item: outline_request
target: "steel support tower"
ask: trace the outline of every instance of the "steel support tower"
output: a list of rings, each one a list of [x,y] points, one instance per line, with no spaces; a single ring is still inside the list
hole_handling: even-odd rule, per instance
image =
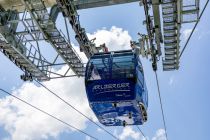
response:
[[[180,33],[182,24],[194,22],[198,20],[199,14],[199,0],[191,0],[190,2],[186,0],[142,0],[140,1],[134,0],[83,0],[7,0],[0,0],[0,51],[22,70],[25,74],[20,77],[24,80],[29,80],[36,79],[40,81],[73,76],[84,76],[84,65],[77,51],[72,46],[70,40],[65,36],[63,32],[58,29],[56,25],[56,20],[58,16],[59,12],[61,12],[65,19],[68,19],[68,23],[72,28],[75,33],[75,37],[80,47],[80,51],[84,52],[87,58],[91,57],[95,53],[103,51],[107,51],[105,44],[98,46],[92,40],[88,38],[85,30],[80,23],[77,10],[91,8],[123,4],[133,2],[137,2],[144,7],[145,15],[145,20],[147,32],[144,34],[140,34],[139,41],[130,43],[132,47],[136,46],[140,48],[139,54],[146,57],[150,56],[151,57],[153,69],[157,71],[157,62],[163,54],[162,62],[164,71],[175,70],[179,68]],[[45,58],[43,53],[40,48],[40,42],[42,41],[46,42],[52,46],[57,54],[57,55],[52,61]],[[55,66],[67,65],[68,67],[64,73],[55,72]],[[60,57],[64,62],[57,61]],[[163,45],[165,49],[161,49]]]

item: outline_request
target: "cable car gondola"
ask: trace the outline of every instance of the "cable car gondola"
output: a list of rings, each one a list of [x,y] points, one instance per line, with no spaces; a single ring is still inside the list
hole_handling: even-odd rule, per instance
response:
[[[142,65],[140,59],[135,50],[128,50],[124,51],[117,51],[113,52],[103,53],[94,54],[89,60],[86,67],[85,80],[86,91],[90,106],[100,122],[101,123],[107,126],[114,126],[137,125],[142,125],[147,119],[147,112],[146,112],[148,104],[148,94],[145,81],[144,76]]]

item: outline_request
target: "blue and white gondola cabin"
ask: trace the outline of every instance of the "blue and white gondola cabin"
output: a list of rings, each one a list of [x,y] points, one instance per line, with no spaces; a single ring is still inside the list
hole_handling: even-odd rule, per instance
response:
[[[134,50],[130,50],[126,51],[120,51],[94,54],[90,59],[86,66],[85,81],[86,91],[90,106],[100,122],[101,123],[107,126],[114,126],[137,125],[142,125],[147,119],[147,112],[146,112],[148,104],[148,94],[145,82],[143,70],[141,62],[139,57]]]

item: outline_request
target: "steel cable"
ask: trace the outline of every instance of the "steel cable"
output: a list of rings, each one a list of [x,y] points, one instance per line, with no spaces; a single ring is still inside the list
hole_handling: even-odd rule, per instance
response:
[[[90,118],[76,108],[65,100],[58,95],[47,87],[38,81],[36,79],[35,81],[51,93],[62,101],[77,112],[87,119],[91,122],[93,123],[104,131],[115,139],[118,140],[118,138],[104,128],[95,122]]]
[[[156,81],[158,90],[158,94],[161,108],[162,117],[164,125],[165,132],[166,140],[168,140],[168,138],[167,131],[165,118],[163,108],[161,96],[160,91],[159,83],[157,73],[155,70]]]
[[[209,2],[209,0],[207,0],[207,1],[199,17],[192,30],[183,48],[179,57],[180,59],[182,57],[183,53],[185,50],[194,32],[203,14]]]
[[[79,129],[80,128],[77,128],[62,120],[58,118],[51,114],[50,114],[47,112],[43,110],[42,110],[39,108],[35,106],[20,98],[2,89],[0,89],[0,90],[8,95],[9,95],[22,102],[28,105],[29,106],[30,106],[35,109],[49,116],[62,123],[68,126],[69,127],[74,129],[92,138],[96,140],[99,140],[97,138],[89,134],[84,131]]]

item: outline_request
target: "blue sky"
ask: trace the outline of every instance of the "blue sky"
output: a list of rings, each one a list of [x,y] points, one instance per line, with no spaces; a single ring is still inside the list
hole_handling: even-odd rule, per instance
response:
[[[210,26],[209,28],[210,16],[207,14],[210,13],[210,6],[208,6],[201,20],[180,61],[180,69],[177,71],[163,72],[161,62],[159,62],[158,74],[163,105],[166,121],[168,136],[169,140],[184,140],[188,139],[193,140],[209,140],[208,134],[210,127],[210,114],[209,109],[210,103],[208,100],[210,97],[210,77],[209,73],[210,69],[210,58],[209,54],[210,50],[209,46],[210,40]],[[80,124],[81,129],[89,133],[102,140],[112,139],[110,136],[100,130],[94,125],[86,120],[79,118],[78,114],[72,114],[72,110],[67,107],[58,101],[52,102],[56,100],[51,95],[31,83],[24,83],[19,79],[19,75],[23,73],[0,52],[0,63],[1,67],[0,76],[0,87],[14,93],[19,96],[50,112],[54,113],[67,121],[76,125]],[[41,118],[41,123],[30,121],[32,126],[27,131],[19,130],[23,124],[20,125],[16,122],[23,122],[32,119],[27,117],[33,117],[33,109],[25,107],[18,107],[23,105],[0,93],[0,99],[0,114],[0,139],[8,138],[12,139],[16,132],[22,132],[16,135],[22,135],[27,134],[32,139],[53,139],[57,140],[74,139],[88,139],[82,134],[74,131],[70,131],[65,127],[53,120],[48,118],[41,114],[37,113],[34,115]],[[137,40],[137,32],[146,33],[142,21],[144,20],[143,7],[139,7],[138,3],[108,7],[83,10],[79,11],[81,25],[85,27],[87,32],[93,35],[101,34],[106,31],[113,35],[113,26],[118,29],[122,27],[122,31],[118,31],[125,36],[121,36],[117,39],[122,39],[126,38],[130,35],[133,40]],[[140,127],[145,134],[152,140],[164,140],[162,137],[156,138],[158,130],[162,129],[163,125],[154,73],[151,67],[151,63],[147,60],[142,58],[147,86],[149,93],[149,104],[148,111],[149,119],[144,125]],[[79,91],[74,87],[74,83],[80,83],[84,80],[74,78],[65,80],[54,80],[46,84],[69,101],[79,107],[77,99],[81,98],[85,100],[85,93]],[[129,134],[125,139],[131,140],[136,138],[141,139],[141,137],[135,126],[126,130]],[[118,135],[123,135],[123,127],[106,127],[106,129]],[[186,41],[183,36],[188,34],[187,31],[191,29],[192,25],[184,25],[182,29],[182,45]],[[46,137],[36,137],[39,128],[33,125],[46,127],[44,133]],[[12,107],[17,107],[18,111],[22,116],[24,120],[13,112],[10,112]],[[113,42],[113,37],[110,44],[119,45],[112,47],[120,48],[120,41]],[[58,27],[63,29],[62,17],[57,22]],[[92,113],[85,107],[81,110],[89,115]],[[43,45],[42,51],[46,54],[47,49]],[[77,45],[72,34],[72,42]],[[33,94],[31,89],[38,92]],[[60,86],[54,87],[58,82]],[[61,111],[57,106],[63,107]],[[64,109],[65,114],[59,113],[59,111],[63,112]],[[202,8],[204,1],[201,1]],[[123,31],[128,31],[128,35]],[[49,58],[52,54],[47,54]],[[82,86],[80,91],[84,91]],[[11,107],[9,104],[9,99],[11,102]],[[11,120],[5,117],[11,117]],[[105,36],[105,39],[110,38]],[[42,97],[40,94],[44,94]],[[132,138],[131,136],[137,136]]]

